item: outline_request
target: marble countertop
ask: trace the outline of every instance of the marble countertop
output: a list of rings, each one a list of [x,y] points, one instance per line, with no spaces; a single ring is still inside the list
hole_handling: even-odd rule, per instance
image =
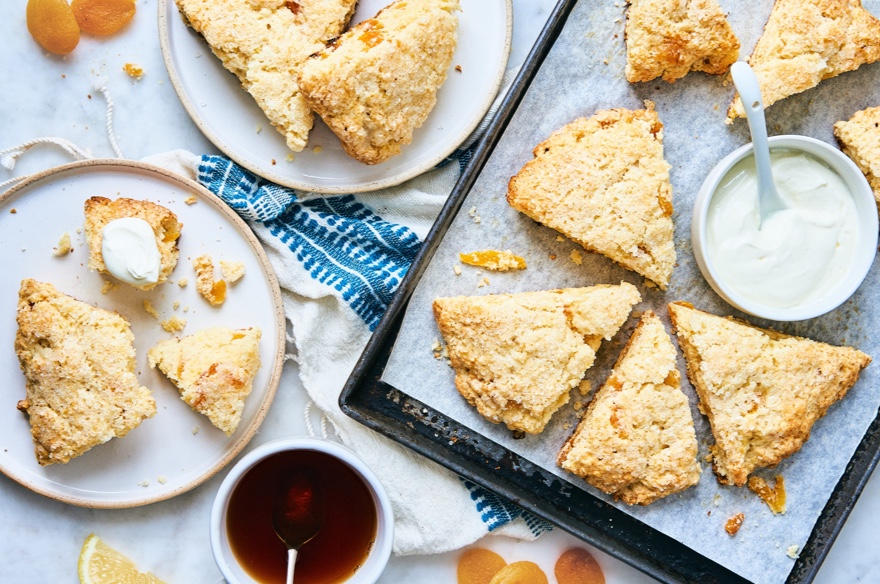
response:
[[[84,35],[74,53],[66,57],[48,56],[26,32],[24,1],[0,4],[0,35],[6,46],[0,59],[0,150],[42,136],[64,137],[96,156],[113,156],[105,130],[105,103],[94,87],[104,79],[115,101],[115,129],[120,149],[127,158],[135,159],[179,148],[198,153],[217,152],[187,116],[170,84],[159,47],[157,23],[158,0],[138,0],[135,21],[120,34],[103,38]],[[211,556],[208,528],[211,503],[225,472],[221,472],[201,486],[174,499],[134,509],[100,510],[75,507],[44,498],[0,474],[0,582],[21,584],[53,582],[59,584],[77,582],[76,567],[80,546],[92,531],[171,584],[211,584],[224,581]],[[880,515],[880,477],[872,477],[819,574],[817,583],[880,582],[880,547],[876,543],[874,519]],[[274,404],[256,437],[245,451],[273,439],[307,435],[303,414],[307,399],[294,364],[287,363]],[[495,550],[509,561],[534,560],[550,574],[560,551],[582,543],[558,529],[530,543],[488,536],[476,544]],[[380,582],[454,582],[458,551],[431,556],[393,557]],[[556,0],[513,0],[515,12],[513,62],[522,62]],[[0,168],[0,180],[70,162],[68,155],[53,146],[39,146],[19,160],[13,172]],[[654,581],[619,561],[594,550],[610,584]],[[141,81],[133,81],[121,69],[128,61],[140,65],[146,73]]]

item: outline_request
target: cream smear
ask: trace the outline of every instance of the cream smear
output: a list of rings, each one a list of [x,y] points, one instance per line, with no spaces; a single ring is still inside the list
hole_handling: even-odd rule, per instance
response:
[[[157,283],[159,278],[161,258],[155,235],[150,224],[139,218],[127,217],[111,221],[102,230],[102,255],[106,269],[116,278],[134,286],[141,287]]]

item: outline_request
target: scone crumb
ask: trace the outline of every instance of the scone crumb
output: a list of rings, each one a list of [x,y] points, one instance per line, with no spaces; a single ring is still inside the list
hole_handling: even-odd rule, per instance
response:
[[[245,273],[245,266],[243,262],[239,261],[227,261],[221,260],[220,263],[221,272],[225,280],[230,284],[235,282],[242,278]]]
[[[724,528],[728,535],[732,536],[736,535],[742,525],[744,521],[744,513],[737,513],[737,514],[729,518],[725,524]]]
[[[101,290],[101,294],[106,294],[116,289],[120,285],[117,283],[115,283],[108,280],[105,280],[102,286]]]
[[[152,304],[150,300],[144,298],[143,303],[143,307],[146,312],[158,320],[160,319],[160,316]]]
[[[190,309],[189,305],[185,305],[183,308],[183,312],[186,313],[190,310]]]
[[[650,288],[657,288],[657,285],[652,281],[648,279],[645,279],[644,282],[645,287]]]
[[[146,488],[147,486],[148,488],[150,484],[148,480],[143,480],[138,483],[138,486]]]
[[[130,77],[136,80],[142,79],[144,75],[144,71],[143,68],[136,64],[132,63],[125,63],[121,69]]]
[[[579,382],[578,387],[580,394],[583,396],[587,395],[591,390],[591,382],[588,380],[583,380]]]
[[[178,301],[174,301],[173,306],[172,304],[173,310],[178,310],[178,309],[180,306],[180,302]]]
[[[197,426],[193,427],[191,432],[194,436],[198,434],[200,430],[201,429]]]
[[[453,270],[456,276],[460,276],[462,272],[461,268],[459,265],[455,264],[454,266],[453,264]]]
[[[461,66],[462,65],[456,65],[454,69],[458,72],[461,73],[463,70]]]
[[[213,306],[217,306],[223,303],[226,297],[226,283],[223,279],[214,281],[214,272],[213,261],[210,255],[204,254],[193,260],[193,266],[196,272],[197,278],[196,284],[198,292]]]
[[[473,217],[473,220],[476,225],[477,224],[481,223],[481,217],[478,215],[477,215]]]
[[[187,286],[188,284],[188,279],[186,278],[181,278],[177,281],[177,285],[182,288]]]
[[[712,502],[713,506],[718,507],[720,503],[721,499],[721,495],[716,493],[713,497],[713,498]]]
[[[291,153],[288,153],[286,156],[285,160],[288,162],[292,162],[295,160],[295,156]]]
[[[556,237],[556,241],[559,242],[564,242],[565,240],[566,239],[562,236],[560,235]]]
[[[580,251],[576,249],[571,251],[570,256],[571,260],[577,265],[582,265],[583,257]]]
[[[164,320],[160,322],[161,327],[167,332],[171,333],[176,332],[180,332],[185,328],[187,321],[177,316],[172,316],[171,318]]]
[[[163,485],[167,483],[168,479],[166,476],[162,475],[160,475],[157,479],[158,482]]]
[[[485,282],[482,280],[477,284],[477,288],[481,288],[485,286]]]
[[[67,255],[71,251],[72,251],[69,233],[65,232],[61,237],[58,242],[57,246],[53,248],[53,255],[58,256],[63,256]]]
[[[476,216],[477,210],[476,206],[472,206],[470,210],[468,211],[468,215],[473,218],[474,217]]]
[[[788,546],[786,551],[786,555],[792,559],[797,559],[799,556],[799,546],[795,544]]]
[[[484,277],[482,280],[483,283],[487,286],[491,285],[489,280],[488,277]]]
[[[197,203],[198,199],[195,195],[191,195],[184,200],[184,203],[188,205],[192,205],[196,203]]]
[[[259,123],[256,127],[256,133],[259,134],[262,132],[263,126],[260,124]]]
[[[16,208],[12,208],[11,210],[10,208],[10,214],[17,214],[17,210]]]

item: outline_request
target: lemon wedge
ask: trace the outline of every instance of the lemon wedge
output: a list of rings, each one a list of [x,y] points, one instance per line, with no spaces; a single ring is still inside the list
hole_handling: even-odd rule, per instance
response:
[[[96,534],[89,534],[84,543],[79,557],[78,566],[80,584],[166,584],[150,573],[141,573],[133,562],[115,550],[106,545]]]

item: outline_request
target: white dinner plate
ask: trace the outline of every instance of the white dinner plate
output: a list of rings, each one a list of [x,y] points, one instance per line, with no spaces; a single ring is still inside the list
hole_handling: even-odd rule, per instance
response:
[[[166,499],[190,490],[220,470],[248,443],[264,418],[279,382],[284,352],[284,318],[278,282],[259,243],[245,223],[221,201],[198,184],[144,163],[115,160],[89,160],[59,167],[29,179],[0,196],[0,264],[4,269],[0,288],[0,471],[25,486],[48,497],[81,506],[110,508],[131,507]],[[14,349],[19,284],[26,277],[53,284],[61,292],[100,308],[116,311],[128,320],[135,336],[136,372],[141,384],[152,390],[158,412],[126,435],[97,446],[66,463],[41,467],[37,462],[27,417],[16,409],[16,401],[25,398],[25,382]],[[148,298],[163,319],[175,315],[188,320],[182,336],[210,326],[261,327],[260,357],[262,362],[237,429],[230,438],[182,401],[170,380],[147,364],[147,350],[160,340],[172,337],[144,309],[143,301]],[[110,277],[88,270],[88,250],[82,230],[84,201],[90,197],[148,199],[172,210],[182,223],[179,261],[169,281],[145,293],[121,283],[104,295],[101,288]],[[219,307],[212,307],[197,293],[191,259],[206,252],[214,258],[219,279],[219,259],[244,261],[245,277],[229,286],[227,300]],[[52,254],[64,232],[70,235],[73,251],[60,258]],[[197,203],[189,205],[184,200],[195,194]],[[190,281],[184,288],[177,285],[182,277]]]
[[[183,105],[196,124],[210,141],[233,160],[257,174],[276,183],[295,188],[328,194],[372,191],[401,183],[433,168],[464,142],[487,112],[499,89],[510,52],[513,16],[511,0],[461,0],[462,10],[459,14],[458,43],[446,81],[439,92],[437,104],[421,128],[415,131],[412,143],[404,147],[402,153],[378,165],[366,165],[350,157],[344,152],[338,139],[317,115],[305,150],[293,154],[287,147],[283,136],[274,129],[250,95],[242,89],[236,76],[224,69],[201,36],[186,25],[173,0],[159,0],[160,43],[170,78]],[[360,0],[352,24],[369,18],[390,2],[385,0]]]

